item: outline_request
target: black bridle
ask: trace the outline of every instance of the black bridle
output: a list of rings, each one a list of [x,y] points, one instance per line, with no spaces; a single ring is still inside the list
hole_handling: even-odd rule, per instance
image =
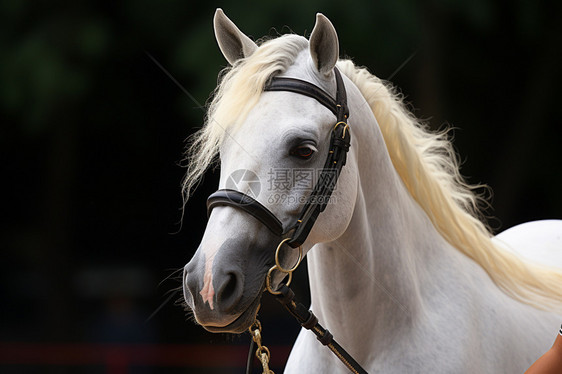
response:
[[[293,231],[287,244],[294,248],[301,246],[306,239],[320,213],[325,210],[333,191],[342,168],[346,161],[346,156],[350,146],[350,132],[346,122],[349,115],[346,92],[341,75],[338,70],[334,69],[337,90],[335,100],[322,89],[311,83],[299,79],[279,77],[274,77],[265,87],[264,91],[288,91],[308,96],[315,99],[335,114],[337,119],[332,131],[331,136],[329,152],[322,171],[314,188],[294,224],[284,228],[280,220],[267,208],[249,195],[230,189],[221,189],[210,195],[207,201],[208,216],[215,206],[230,206],[243,210],[256,218],[277,236],[283,236]]]
[[[293,224],[285,228],[280,220],[266,207],[250,196],[239,191],[228,189],[221,189],[210,195],[207,201],[207,209],[209,217],[213,208],[219,206],[230,206],[245,211],[257,219],[273,233],[280,237],[289,236],[282,241],[277,250],[285,243],[294,248],[300,247],[304,243],[320,213],[324,211],[335,187],[342,168],[346,162],[346,158],[350,145],[351,138],[347,120],[349,114],[346,91],[340,72],[334,68],[336,83],[336,96],[335,100],[322,89],[311,83],[299,79],[280,77],[275,77],[265,86],[264,91],[288,91],[304,95],[315,99],[337,116],[336,122],[331,132],[329,152],[321,173],[311,194],[308,198],[297,219]],[[279,265],[276,252],[276,265],[271,269],[267,277],[266,287],[295,319],[305,328],[311,330],[322,344],[328,347],[353,373],[360,374],[368,373],[333,339],[332,334],[321,326],[316,316],[302,304],[294,301],[294,292],[288,287],[289,281],[280,285],[276,292],[271,289],[269,283],[269,277],[272,270],[276,268],[291,276],[298,263],[292,270],[286,271]],[[253,349],[253,344],[260,341],[253,339],[246,373],[251,371],[250,359]],[[299,263],[303,255],[299,248]]]

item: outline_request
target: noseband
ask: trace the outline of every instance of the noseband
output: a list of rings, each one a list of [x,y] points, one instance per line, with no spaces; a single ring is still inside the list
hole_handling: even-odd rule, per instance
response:
[[[207,201],[207,210],[209,217],[212,209],[218,206],[230,206],[245,211],[257,219],[273,233],[278,236],[284,236],[293,230],[293,232],[286,244],[294,248],[301,246],[309,234],[320,213],[325,210],[338,179],[340,172],[346,161],[346,156],[350,146],[350,132],[346,121],[349,115],[346,92],[340,72],[336,68],[334,69],[337,91],[335,100],[325,91],[313,84],[299,79],[280,77],[275,77],[265,86],[264,91],[287,91],[311,97],[330,110],[338,118],[332,130],[329,152],[321,173],[311,194],[308,198],[296,221],[285,229],[279,219],[267,208],[249,195],[230,189],[221,189],[210,195]]]

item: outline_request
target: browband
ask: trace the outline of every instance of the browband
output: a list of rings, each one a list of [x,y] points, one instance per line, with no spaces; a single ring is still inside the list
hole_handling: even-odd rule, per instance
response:
[[[264,91],[286,91],[301,94],[317,100],[321,104],[330,110],[333,114],[337,116],[336,101],[328,94],[323,90],[315,85],[306,81],[294,78],[279,77],[275,77],[265,86]]]

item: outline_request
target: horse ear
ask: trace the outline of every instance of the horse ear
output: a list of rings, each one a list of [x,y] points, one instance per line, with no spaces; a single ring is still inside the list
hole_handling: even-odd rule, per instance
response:
[[[315,66],[321,74],[327,75],[332,71],[339,57],[339,45],[337,33],[334,27],[327,17],[320,13],[317,13],[316,18],[316,22],[309,40],[310,48],[310,53]]]
[[[250,56],[258,47],[250,38],[240,31],[236,25],[226,16],[221,8],[217,8],[213,20],[215,35],[217,41],[220,49],[227,61],[232,65],[241,58]]]

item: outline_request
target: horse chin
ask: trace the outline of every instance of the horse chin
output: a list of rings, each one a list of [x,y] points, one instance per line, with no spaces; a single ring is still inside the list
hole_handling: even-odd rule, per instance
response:
[[[251,303],[247,309],[243,312],[233,321],[223,326],[210,325],[206,325],[202,324],[202,327],[208,331],[214,333],[228,333],[239,334],[245,332],[252,325],[256,318],[257,313],[259,309],[261,298],[261,292],[260,295]]]

